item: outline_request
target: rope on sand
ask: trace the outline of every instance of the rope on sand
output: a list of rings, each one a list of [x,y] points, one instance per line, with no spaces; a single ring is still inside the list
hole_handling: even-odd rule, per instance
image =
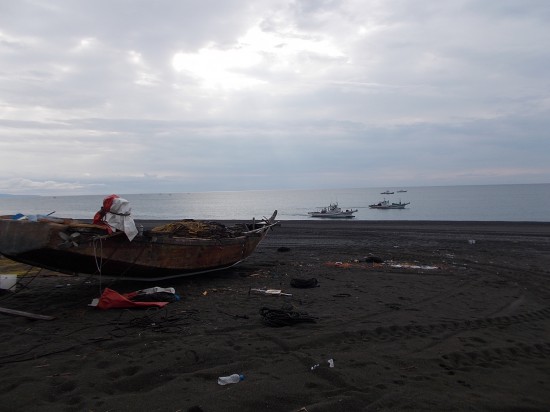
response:
[[[297,312],[292,310],[278,309],[273,309],[264,307],[260,309],[260,314],[262,317],[265,324],[272,327],[277,327],[288,326],[293,325],[299,323],[315,323],[315,320],[316,319],[304,312]]]
[[[297,278],[293,278],[290,283],[291,286],[297,288],[311,288],[319,286],[318,281],[316,278],[304,279]]]

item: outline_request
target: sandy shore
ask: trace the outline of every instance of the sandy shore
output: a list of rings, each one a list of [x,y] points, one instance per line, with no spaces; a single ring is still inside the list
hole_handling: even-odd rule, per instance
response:
[[[0,273],[19,273],[18,292],[0,294],[0,307],[56,317],[50,321],[0,314],[2,337],[0,344],[0,411],[308,411],[549,411],[550,403],[550,223],[403,222],[331,221],[286,221],[273,230],[250,258],[230,271],[157,283],[110,282],[84,277],[73,277],[41,271],[0,258]],[[101,310],[87,306],[105,286],[124,293],[152,286],[174,287],[182,299],[161,309]],[[315,320],[282,327],[267,326],[259,312],[263,307],[299,311],[304,319]],[[217,376],[244,373],[245,381],[233,385],[218,386]],[[290,282],[294,279],[318,279],[318,288],[293,288]],[[293,296],[266,296],[250,289],[275,288]]]

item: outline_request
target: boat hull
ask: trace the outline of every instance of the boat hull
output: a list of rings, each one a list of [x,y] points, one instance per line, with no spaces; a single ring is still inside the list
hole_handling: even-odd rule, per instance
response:
[[[166,234],[150,232],[136,236],[131,243],[122,231],[107,236],[101,228],[88,225],[61,224],[48,222],[35,222],[0,219],[0,253],[10,259],[34,266],[69,274],[85,274],[136,280],[159,280],[192,275],[224,269],[239,263],[250,255],[265,236],[269,228],[274,225],[273,221],[235,237],[210,239],[170,236]],[[77,238],[70,238],[74,233],[78,233]]]
[[[369,208],[374,209],[381,209],[385,210],[398,209],[405,209],[405,206],[409,204],[410,203],[392,204],[388,204],[380,203],[382,204],[377,204],[369,205]]]
[[[311,212],[308,214],[312,217],[321,218],[351,218],[355,217],[353,214],[354,212],[334,214],[328,213],[315,212]]]

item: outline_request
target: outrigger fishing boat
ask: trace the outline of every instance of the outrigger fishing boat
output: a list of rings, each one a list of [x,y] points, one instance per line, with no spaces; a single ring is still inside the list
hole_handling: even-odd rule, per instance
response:
[[[219,223],[194,220],[184,220],[148,229],[136,227],[126,200],[114,195],[106,198],[100,211],[95,216],[92,224],[68,218],[59,218],[51,216],[0,216],[0,253],[11,260],[67,274],[81,274],[98,275],[120,279],[154,281],[226,269],[239,263],[249,256],[275,224],[276,210],[269,219],[234,225],[230,227]]]

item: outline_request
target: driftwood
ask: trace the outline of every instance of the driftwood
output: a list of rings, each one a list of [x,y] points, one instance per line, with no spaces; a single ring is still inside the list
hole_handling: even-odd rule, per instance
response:
[[[56,318],[52,316],[36,314],[28,312],[16,310],[5,308],[0,307],[0,313],[4,313],[13,315],[22,316],[34,319],[43,320],[52,320]]]

